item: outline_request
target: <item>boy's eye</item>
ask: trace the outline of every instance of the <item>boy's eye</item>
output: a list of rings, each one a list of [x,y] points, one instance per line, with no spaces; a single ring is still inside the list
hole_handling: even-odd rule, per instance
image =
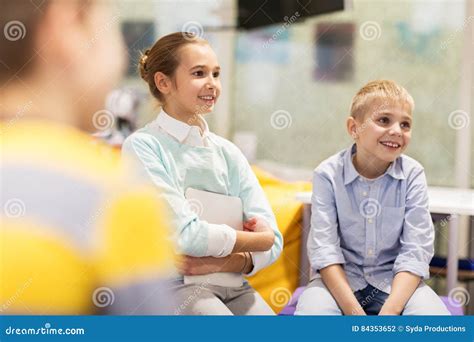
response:
[[[217,78],[218,76],[219,78],[220,72],[214,72],[213,75],[213,77]]]
[[[198,76],[199,77],[204,75],[203,71],[197,71],[193,72],[194,77],[195,76]]]
[[[389,123],[389,119],[386,117],[382,117],[378,119],[378,122],[382,124],[386,124]]]
[[[403,122],[401,125],[402,128],[406,129],[410,129],[411,126],[409,122]]]

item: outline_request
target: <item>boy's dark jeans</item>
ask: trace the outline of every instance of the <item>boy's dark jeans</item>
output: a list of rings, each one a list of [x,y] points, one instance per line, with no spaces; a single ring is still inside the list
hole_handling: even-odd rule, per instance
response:
[[[387,298],[388,298],[388,294],[376,288],[369,284],[368,286],[363,289],[353,292],[356,298],[368,316],[369,315],[378,315]]]

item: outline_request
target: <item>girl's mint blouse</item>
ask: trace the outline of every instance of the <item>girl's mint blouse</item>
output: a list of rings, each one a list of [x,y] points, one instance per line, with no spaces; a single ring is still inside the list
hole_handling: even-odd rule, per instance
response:
[[[240,197],[243,204],[244,220],[257,216],[264,218],[271,226],[275,234],[275,243],[269,251],[251,253],[254,267],[250,275],[271,264],[277,259],[283,249],[283,238],[277,226],[275,217],[260,185],[248,162],[239,149],[229,141],[212,133],[208,133],[208,146],[194,146],[181,143],[159,128],[155,120],[127,138],[122,147],[122,152],[125,157],[135,159],[140,177],[149,177],[159,190],[159,194],[170,207],[171,211],[172,228],[176,230],[174,236],[178,251],[183,254],[198,257],[208,256],[223,257],[230,254],[235,244],[236,235],[234,229],[226,225],[211,224],[198,218],[197,214],[190,210],[184,195],[188,187],[227,195]]]

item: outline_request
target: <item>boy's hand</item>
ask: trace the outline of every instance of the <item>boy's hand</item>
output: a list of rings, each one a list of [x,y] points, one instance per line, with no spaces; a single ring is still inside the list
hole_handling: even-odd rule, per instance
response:
[[[345,315],[366,315],[366,314],[352,291],[343,268],[340,264],[333,264],[321,269],[320,272],[323,282],[334,298],[344,314]]]
[[[379,315],[400,315],[403,311],[406,304],[413,294],[417,288],[421,281],[421,277],[411,273],[407,271],[403,271],[396,274],[393,280],[392,285],[392,289],[390,294],[386,300],[379,313]]]
[[[387,305],[384,304],[381,309],[379,313],[379,315],[383,316],[384,315],[400,315],[401,313],[394,309],[396,308],[392,308]]]

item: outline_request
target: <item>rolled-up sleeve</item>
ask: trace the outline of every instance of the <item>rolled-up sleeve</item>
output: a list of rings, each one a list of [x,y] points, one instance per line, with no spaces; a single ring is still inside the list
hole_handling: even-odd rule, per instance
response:
[[[234,229],[226,225],[211,224],[203,220],[200,220],[196,213],[189,209],[190,204],[186,200],[183,193],[178,190],[172,175],[168,173],[161,157],[162,153],[158,142],[153,141],[153,137],[146,134],[134,134],[125,141],[122,148],[122,152],[123,156],[131,161],[140,177],[148,177],[159,190],[158,194],[169,206],[171,213],[171,218],[172,228],[176,229],[174,237],[178,252],[187,255],[197,257],[209,256],[218,257],[223,257],[229,255],[232,251],[236,241],[236,233]]]
[[[334,191],[331,182],[323,173],[316,169],[313,176],[313,191],[311,203],[312,210],[311,217],[311,226],[307,242],[308,256],[311,266],[314,271],[318,271],[321,269],[333,264],[344,264],[345,260],[340,245],[340,240],[338,230],[337,212],[334,195]]]
[[[277,260],[280,255],[283,248],[283,237],[278,228],[275,216],[260,184],[258,180],[245,157],[239,151],[236,160],[238,163],[238,183],[240,184],[239,195],[243,203],[244,221],[254,217],[260,217],[267,221],[271,227],[275,235],[275,240],[271,249],[263,252],[251,252],[252,261],[254,266],[250,273],[245,276],[251,276],[255,274],[260,270],[270,265]]]
[[[401,250],[395,261],[393,269],[394,274],[405,271],[415,274],[425,279],[429,279],[429,264],[434,253],[434,229],[429,210],[426,178],[423,169],[418,169],[411,175],[407,185],[405,218],[402,233],[400,237]]]

